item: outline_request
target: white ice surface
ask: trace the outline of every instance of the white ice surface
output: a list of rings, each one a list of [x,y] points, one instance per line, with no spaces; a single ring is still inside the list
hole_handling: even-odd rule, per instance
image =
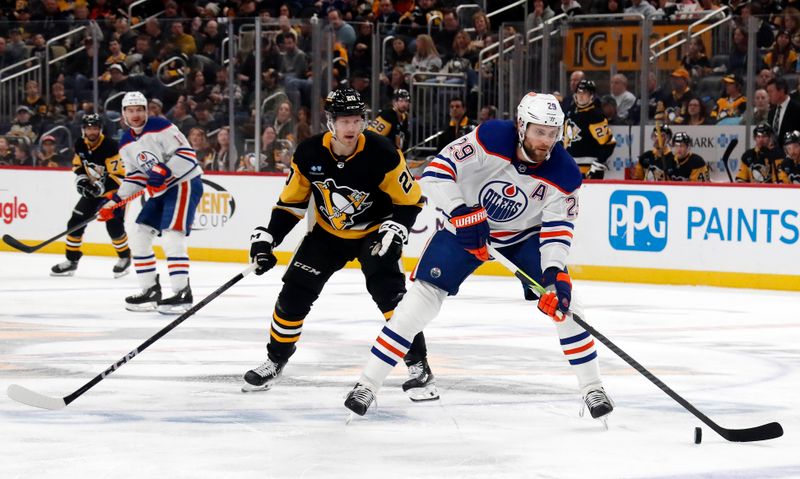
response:
[[[617,404],[605,432],[598,421],[580,417],[576,382],[562,356],[552,324],[521,298],[521,289],[513,278],[471,277],[458,295],[446,302],[441,315],[426,329],[430,361],[442,395],[440,402],[411,403],[400,388],[406,368],[396,368],[378,397],[378,408],[347,425],[343,397],[357,378],[382,321],[366,292],[360,272],[346,269],[333,277],[307,319],[297,352],[285,370],[285,379],[269,392],[241,394],[241,374],[264,361],[269,317],[279,288],[282,268],[245,279],[61,411],[44,411],[15,403],[4,394],[12,382],[55,397],[72,393],[171,321],[156,313],[124,312],[123,298],[137,289],[134,276],[111,280],[112,258],[84,257],[74,278],[49,278],[49,267],[63,258],[55,255],[0,253],[0,478],[262,478],[461,477],[624,478],[800,478],[800,293],[574,282],[586,305],[586,320],[724,428],[744,428],[778,420],[786,430],[783,438],[759,443],[729,443],[703,425],[703,444],[693,444],[693,428],[703,424],[602,345],[599,351],[606,387]],[[192,284],[196,302],[243,269],[246,265],[196,262],[192,266]]]

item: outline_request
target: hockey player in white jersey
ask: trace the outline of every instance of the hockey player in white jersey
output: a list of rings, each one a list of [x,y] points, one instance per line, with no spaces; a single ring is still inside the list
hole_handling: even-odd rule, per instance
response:
[[[189,280],[188,239],[197,205],[202,195],[202,170],[196,160],[196,154],[185,137],[176,126],[164,118],[147,116],[147,100],[142,93],[134,91],[125,94],[122,100],[122,114],[128,129],[120,139],[120,155],[124,162],[126,174],[117,192],[111,196],[99,213],[100,220],[112,217],[114,204],[144,188],[148,189],[148,198],[136,220],[136,225],[129,237],[134,265],[142,292],[125,298],[127,310],[134,311],[158,311],[167,314],[176,314],[189,310],[193,301]],[[156,268],[156,261],[152,244],[155,236],[162,236],[173,296],[163,298]]]
[[[519,103],[516,122],[494,120],[483,123],[475,130],[448,145],[432,161],[421,176],[422,191],[438,208],[450,213],[446,228],[435,233],[429,242],[412,277],[415,282],[373,344],[368,361],[358,382],[346,397],[345,406],[356,414],[364,415],[393,366],[404,357],[413,337],[437,315],[446,296],[457,294],[459,286],[480,264],[490,259],[487,246],[489,242],[503,255],[542,283],[549,291],[538,300],[538,308],[554,320],[563,353],[577,377],[584,403],[594,418],[603,418],[613,410],[613,404],[603,389],[593,338],[572,319],[573,312],[583,317],[582,307],[573,293],[566,262],[573,235],[573,226],[578,213],[578,192],[582,177],[577,165],[561,144],[564,115],[555,96],[530,92]]]

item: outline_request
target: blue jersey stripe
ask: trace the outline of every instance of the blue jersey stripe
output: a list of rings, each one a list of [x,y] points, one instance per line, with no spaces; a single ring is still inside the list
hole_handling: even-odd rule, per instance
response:
[[[561,243],[567,246],[571,246],[571,242],[570,242],[566,240],[558,239],[549,239],[542,241],[539,246],[542,246],[553,243]]]
[[[589,333],[585,330],[584,332],[577,335],[566,338],[560,339],[560,344],[562,345],[571,344],[580,341],[589,337]]]
[[[386,363],[394,367],[397,363],[397,361],[389,357],[373,346],[371,349],[371,352],[380,359]]]
[[[422,174],[423,179],[425,177],[433,177],[442,179],[455,180],[452,176],[444,174],[435,173],[427,171]]]
[[[570,222],[564,221],[547,221],[549,222],[544,222],[542,223],[542,227],[555,227],[564,226],[575,229],[574,228],[574,224]]]
[[[577,359],[570,359],[569,362],[572,365],[578,365],[583,364],[592,360],[596,358],[598,356],[597,355],[596,351],[584,357]]]
[[[411,342],[410,342],[390,329],[385,325],[382,331],[382,334],[385,334],[399,344],[407,348],[411,348]]]
[[[452,168],[454,172],[458,173],[458,169],[456,165],[452,162],[452,160],[438,153],[435,157],[445,162]]]

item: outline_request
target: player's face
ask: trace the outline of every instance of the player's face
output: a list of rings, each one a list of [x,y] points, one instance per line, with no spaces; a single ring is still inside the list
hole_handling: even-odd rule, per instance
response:
[[[144,106],[128,106],[123,109],[123,114],[128,125],[134,128],[139,128],[143,127],[145,123],[147,118],[147,114],[146,110]]]
[[[525,152],[530,159],[537,163],[544,161],[547,157],[558,139],[559,128],[555,126],[548,126],[532,124],[528,124],[525,135],[525,139],[523,145]]]
[[[588,105],[592,100],[592,93],[583,90],[575,93],[575,101],[577,105],[582,106]]]
[[[335,118],[334,123],[336,134],[336,139],[346,147],[350,148],[355,147],[357,140],[363,129],[364,121],[360,115],[352,115],[350,116],[342,116]]]
[[[398,99],[396,100],[395,101],[395,107],[399,112],[404,113],[408,111],[409,110],[410,102],[406,99]]]
[[[784,150],[789,157],[795,160],[800,159],[800,144],[796,143],[791,143],[784,146]]]
[[[690,146],[685,143],[676,143],[672,146],[675,152],[676,157],[682,158],[686,156],[689,152],[689,147]]]
[[[770,140],[770,135],[759,134],[755,136],[756,144],[756,146],[761,149],[767,148],[769,146]]]
[[[88,141],[92,143],[96,142],[100,135],[101,131],[100,126],[89,125],[91,126],[86,126],[83,130],[84,136]]]

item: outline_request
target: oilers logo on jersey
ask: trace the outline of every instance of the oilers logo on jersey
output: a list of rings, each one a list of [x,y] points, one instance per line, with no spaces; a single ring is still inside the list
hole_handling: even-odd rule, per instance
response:
[[[484,185],[479,194],[480,202],[487,212],[488,217],[495,222],[506,222],[511,221],[520,216],[528,204],[528,200],[524,192],[513,183],[505,181],[494,180]]]
[[[325,179],[327,180],[313,182],[313,184],[321,194],[323,201],[318,207],[320,211],[330,222],[331,226],[338,230],[342,230],[354,224],[353,218],[363,212],[371,206],[372,202],[366,201],[370,193],[355,190],[346,186],[339,187],[333,179]]]
[[[148,151],[142,151],[137,154],[136,159],[141,167],[144,171],[148,171],[159,162],[158,157],[154,154]]]

